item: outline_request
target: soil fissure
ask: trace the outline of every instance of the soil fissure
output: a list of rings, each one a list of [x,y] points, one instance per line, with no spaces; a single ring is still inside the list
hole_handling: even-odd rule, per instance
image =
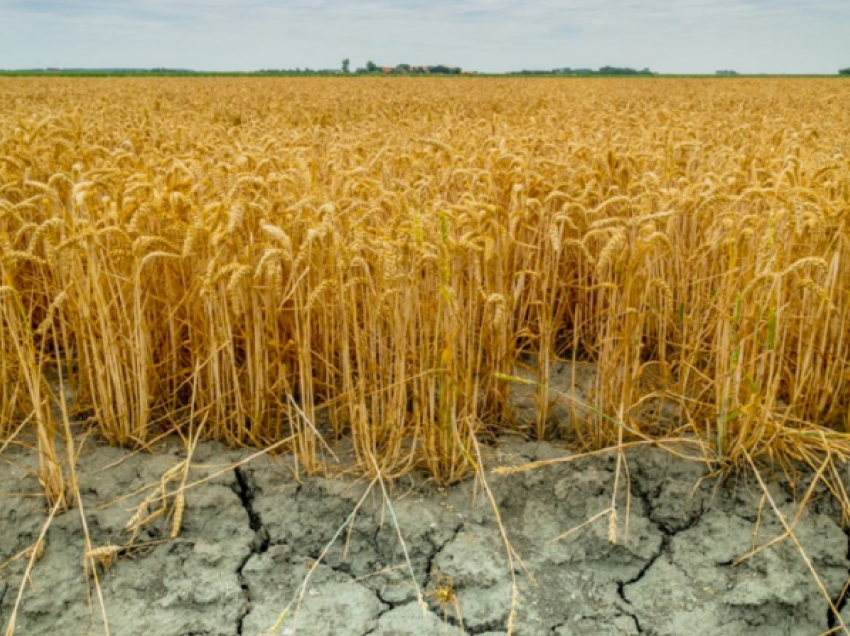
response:
[[[432,573],[434,569],[434,565],[437,558],[447,546],[451,544],[459,535],[464,530],[465,524],[461,521],[456,527],[450,537],[440,545],[432,544],[434,545],[434,549],[429,556],[426,567],[424,583],[424,588],[431,584],[432,580]]]
[[[827,625],[829,630],[833,630],[841,625],[838,617],[832,608],[834,606],[838,614],[841,614],[850,599],[850,526],[843,524],[843,531],[847,539],[847,551],[846,556],[848,563],[848,577],[842,589],[836,598],[832,599],[832,606],[827,608]]]
[[[244,568],[252,557],[266,552],[270,545],[269,533],[263,524],[260,516],[254,509],[253,504],[255,496],[254,488],[249,476],[237,466],[234,470],[235,480],[234,491],[238,497],[248,517],[250,529],[254,532],[254,538],[251,544],[251,549],[239,563],[236,570],[238,580],[246,600],[245,611],[237,618],[236,635],[242,636],[244,621],[252,609],[252,601],[250,588],[244,576]]]

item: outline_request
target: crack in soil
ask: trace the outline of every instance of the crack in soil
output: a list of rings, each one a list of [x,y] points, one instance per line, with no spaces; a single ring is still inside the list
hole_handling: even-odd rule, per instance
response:
[[[636,617],[630,613],[624,612],[621,616],[627,617],[631,619],[635,626],[637,633],[642,634],[646,633],[647,634],[651,634],[654,632],[648,631],[644,631]]]
[[[416,601],[408,601],[400,603],[396,603],[389,601],[385,601],[377,590],[375,590],[376,595],[381,602],[387,604],[386,608],[381,610],[375,617],[375,626],[362,633],[361,636],[367,636],[374,633],[380,626],[380,621],[386,614],[395,609],[416,603]]]
[[[428,540],[432,548],[429,554],[423,575],[424,579],[422,586],[424,600],[428,593],[424,591],[432,581],[432,572],[435,560],[439,555],[460,533],[464,528],[464,523],[459,521],[451,536],[438,545],[432,541]],[[400,602],[386,599],[380,589],[368,587],[385,607],[375,616],[376,625],[360,636],[367,636],[378,629],[381,618],[388,613],[394,610],[418,602],[407,600]],[[324,565],[333,571],[350,577],[352,581],[357,581],[355,574],[350,571],[350,565],[344,561],[336,565],[323,561]],[[367,540],[371,542],[372,547],[379,553],[381,544],[380,536],[383,526],[377,525],[373,533]],[[489,630],[470,630],[451,617],[446,622],[462,629],[472,636],[478,633],[483,633]],[[308,553],[307,557],[316,560],[321,556],[321,552]]]
[[[633,605],[625,596],[626,588],[642,580],[652,566],[665,554],[669,556],[671,552],[671,541],[674,536],[695,526],[699,521],[704,511],[702,507],[690,518],[683,528],[671,528],[666,523],[657,521],[655,517],[655,510],[649,493],[642,489],[636,480],[631,492],[643,503],[647,519],[651,522],[662,535],[658,550],[652,555],[647,560],[636,575],[630,579],[617,582],[617,593],[621,602],[620,607],[624,614],[633,620],[638,633],[641,634],[646,633],[643,628],[637,615],[627,609]],[[660,494],[660,486],[654,494],[657,498]]]
[[[253,509],[253,502],[255,497],[254,486],[250,484],[248,478],[240,467],[236,467],[234,470],[236,481],[236,486],[235,491],[247,514],[249,519],[249,525],[255,534],[255,545],[253,546],[254,553],[262,554],[268,550],[270,543],[269,534],[263,524],[260,515]]]
[[[633,606],[625,595],[625,589],[643,579],[650,568],[665,554],[669,553],[671,534],[663,534],[660,546],[656,553],[651,556],[636,575],[630,579],[617,582],[617,590],[618,596],[622,603],[621,610],[635,622],[638,633],[642,634],[644,631],[637,615],[626,608]]]
[[[490,622],[484,623],[481,626],[474,628],[469,627],[464,620],[459,626],[464,633],[470,636],[475,636],[479,634],[483,634],[496,631],[507,631],[507,624],[503,621],[495,620]]]
[[[848,577],[842,589],[836,597],[832,601],[832,605],[836,608],[837,612],[833,611],[832,607],[827,607],[827,626],[831,632],[840,626],[839,615],[846,606],[850,597],[850,565],[848,566]],[[845,525],[842,529],[847,539],[847,552],[846,556],[849,565],[850,563],[850,526]]]
[[[462,619],[457,616],[444,613],[443,619],[445,623],[459,628],[465,633],[471,636],[494,631],[504,631],[508,628],[506,621],[500,620],[494,620],[473,628],[469,626],[466,620]],[[433,581],[434,563],[436,559],[448,545],[454,541],[465,528],[465,523],[460,521],[449,538],[441,544],[437,546],[429,557],[427,567],[425,583],[423,589],[427,588]]]
[[[248,478],[239,466],[234,471],[236,484],[233,489],[240,501],[249,519],[249,527],[254,533],[254,538],[251,544],[251,549],[240,562],[236,570],[237,577],[246,600],[246,609],[237,619],[236,632],[237,636],[242,636],[244,621],[252,607],[252,600],[249,587],[245,580],[243,572],[245,567],[252,556],[266,552],[270,545],[269,533],[263,524],[260,515],[252,508],[255,495],[253,486],[249,482]]]
[[[436,559],[447,546],[454,541],[465,527],[464,521],[460,521],[449,538],[441,544],[439,545],[432,543],[434,549],[429,556],[427,561],[423,588],[426,588],[432,581],[432,574],[434,567],[434,563]]]
[[[465,634],[469,636],[474,636],[495,631],[505,631],[507,627],[502,621],[495,620],[474,628],[469,627],[465,620],[460,620],[454,613],[449,613],[450,607],[445,608],[441,615],[434,611],[432,607],[428,607],[434,614],[439,616],[445,624],[458,628]]]
[[[386,608],[381,610],[376,617],[376,620],[379,620],[383,615],[392,610],[402,606],[410,603],[412,601],[407,601],[402,603],[398,603],[384,598],[380,590],[375,588],[373,591],[378,599],[381,603],[387,606]]]

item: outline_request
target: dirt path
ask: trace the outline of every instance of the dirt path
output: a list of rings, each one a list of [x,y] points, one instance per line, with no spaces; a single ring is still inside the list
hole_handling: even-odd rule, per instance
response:
[[[108,571],[99,571],[110,630],[116,636],[257,636],[270,628],[293,599],[298,599],[276,633],[335,636],[506,634],[512,598],[511,576],[500,531],[488,500],[472,480],[445,491],[410,479],[394,485],[388,506],[378,485],[317,478],[294,481],[289,460],[262,458],[234,469],[225,467],[244,455],[207,443],[194,456],[190,482],[226,469],[221,475],[187,492],[182,532],[175,541],[166,541],[171,522],[163,517],[145,528],[136,542],[162,542],[121,555]],[[755,481],[732,480],[721,487],[706,479],[701,464],[679,459],[657,448],[627,454],[630,483],[623,476],[617,498],[617,528],[612,529],[608,514],[559,541],[552,539],[612,506],[616,458],[601,456],[508,475],[491,475],[489,482],[510,539],[534,580],[517,566],[519,596],[514,629],[517,636],[610,634],[815,636],[836,625],[826,600],[792,541],[783,541],[736,565],[755,545],[763,545],[783,530]],[[104,634],[97,598],[88,601],[80,518],[76,509],[52,520],[43,557],[36,565],[16,621],[18,634]],[[124,526],[146,493],[115,500],[160,480],[164,472],[185,457],[178,449],[149,457],[106,447],[88,450],[80,461],[81,489],[94,546],[125,543]],[[37,480],[26,472],[34,457],[8,451],[0,461],[0,563],[33,544],[46,517],[42,499],[25,495],[40,492]],[[795,530],[830,597],[837,599],[848,576],[848,540],[828,499],[823,497],[806,507]],[[491,451],[490,466],[564,456],[564,452],[549,445],[507,441]],[[0,624],[5,628],[16,600],[26,559],[19,559],[0,572]],[[768,485],[770,494],[789,521],[797,512],[793,488],[779,480]],[[417,587],[423,591],[424,606],[417,602]],[[320,564],[315,562],[336,535]]]

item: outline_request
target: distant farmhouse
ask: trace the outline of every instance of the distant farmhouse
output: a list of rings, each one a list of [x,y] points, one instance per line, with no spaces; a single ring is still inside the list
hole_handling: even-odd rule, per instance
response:
[[[715,74],[719,76],[735,76],[739,74],[735,71],[731,70],[717,70]]]

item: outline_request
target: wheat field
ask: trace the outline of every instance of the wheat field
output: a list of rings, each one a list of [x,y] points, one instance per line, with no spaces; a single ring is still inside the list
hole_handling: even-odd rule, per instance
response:
[[[330,439],[350,438],[360,471],[393,477],[418,468],[447,484],[474,469],[473,442],[507,431],[538,438],[553,434],[547,424],[548,369],[555,360],[591,364],[599,371],[590,414],[556,432],[576,448],[600,448],[633,440],[690,436],[730,465],[761,457],[779,463],[847,455],[850,423],[850,83],[835,80],[783,79],[514,80],[510,79],[15,79],[0,79],[0,446],[29,439],[40,449],[42,482],[51,503],[68,497],[69,474],[58,445],[80,431],[93,432],[109,443],[143,448],[166,433],[260,448],[275,444],[294,452],[307,472],[321,468]],[[528,425],[516,419],[509,399],[520,359],[538,365],[539,421]],[[637,414],[648,399],[674,404],[678,416],[665,424]]]

